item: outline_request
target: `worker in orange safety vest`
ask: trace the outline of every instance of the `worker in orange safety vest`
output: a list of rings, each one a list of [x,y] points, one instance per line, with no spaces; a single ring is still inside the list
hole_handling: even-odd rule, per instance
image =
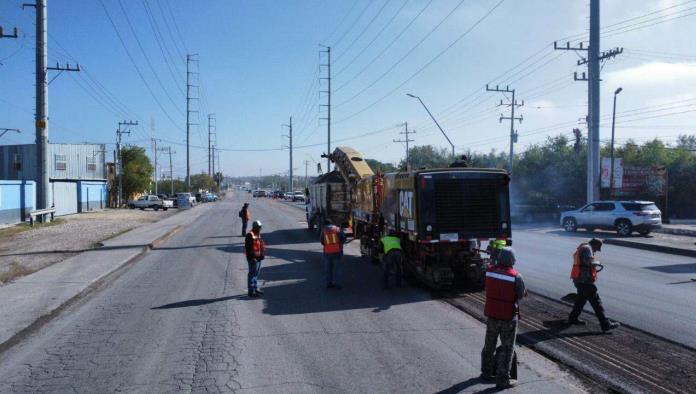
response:
[[[326,219],[322,228],[320,241],[323,246],[323,252],[325,261],[326,277],[326,287],[329,289],[333,288],[341,289],[341,260],[343,256],[343,246],[346,241],[346,237],[342,229],[332,224],[330,220]]]

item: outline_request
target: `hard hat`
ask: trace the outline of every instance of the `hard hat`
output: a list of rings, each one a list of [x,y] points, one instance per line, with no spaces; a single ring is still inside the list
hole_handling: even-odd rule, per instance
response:
[[[262,223],[258,220],[255,220],[252,224],[252,229],[260,229],[262,227]]]

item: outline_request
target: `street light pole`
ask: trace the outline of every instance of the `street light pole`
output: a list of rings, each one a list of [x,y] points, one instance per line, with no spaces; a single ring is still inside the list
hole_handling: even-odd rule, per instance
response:
[[[437,126],[451,146],[452,152],[452,159],[455,160],[455,146],[442,128],[429,110],[420,97],[409,93],[405,94],[411,98],[415,98],[418,99],[431,118]]]
[[[611,138],[610,157],[611,155],[610,164],[610,198],[613,198],[614,192],[614,162],[615,158],[614,152],[615,130],[616,105],[617,99],[617,95],[622,91],[621,87],[617,88],[614,93],[613,107],[612,124]]]

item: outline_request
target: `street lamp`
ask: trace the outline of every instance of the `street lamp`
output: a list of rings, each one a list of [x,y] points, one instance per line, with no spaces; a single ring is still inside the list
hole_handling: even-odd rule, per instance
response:
[[[615,128],[616,106],[617,96],[622,90],[621,86],[615,90],[614,95],[613,106],[612,125],[611,138],[610,157],[611,155],[610,164],[610,198],[613,198],[614,192],[614,159],[615,161],[614,152]]]
[[[405,94],[411,98],[415,98],[418,99],[431,118],[437,126],[447,140],[450,145],[451,145],[452,151],[452,158],[454,161],[455,157],[455,147],[445,132],[442,128],[429,110],[420,97],[409,93]]]

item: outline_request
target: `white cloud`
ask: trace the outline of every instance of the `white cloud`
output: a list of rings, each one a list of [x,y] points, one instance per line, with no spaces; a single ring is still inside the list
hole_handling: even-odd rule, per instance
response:
[[[617,86],[628,87],[632,86],[643,87],[648,87],[667,84],[677,84],[684,86],[691,84],[696,84],[696,62],[673,63],[659,62],[650,62],[626,69],[605,73],[604,79],[608,86]]]

